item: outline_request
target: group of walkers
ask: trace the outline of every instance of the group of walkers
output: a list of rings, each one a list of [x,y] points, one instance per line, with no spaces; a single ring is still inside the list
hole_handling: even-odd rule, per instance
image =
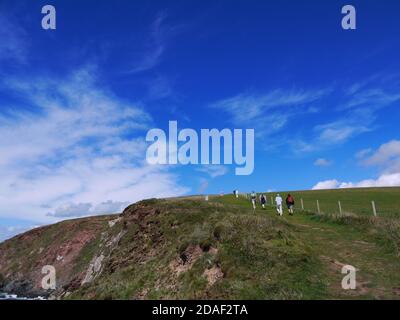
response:
[[[289,215],[293,215],[294,211],[294,203],[295,205],[294,197],[290,194],[288,194],[285,201],[288,209]],[[283,205],[283,200],[279,193],[275,198],[275,201],[277,213],[280,216],[284,215],[283,214],[283,208],[282,203]],[[262,194],[260,195],[259,196],[259,201],[263,209],[265,209],[265,205],[267,204],[267,200],[266,195]],[[250,196],[252,204],[254,211],[256,208],[257,198],[257,194],[253,191]]]

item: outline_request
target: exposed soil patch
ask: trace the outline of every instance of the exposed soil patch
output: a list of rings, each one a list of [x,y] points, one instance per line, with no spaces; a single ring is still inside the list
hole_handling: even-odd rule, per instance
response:
[[[213,266],[212,268],[208,269],[205,270],[203,274],[207,279],[209,287],[210,286],[211,286],[216,282],[224,277],[224,274],[219,266]]]
[[[143,288],[134,298],[133,296],[133,300],[144,300],[146,298],[149,291],[148,288]]]
[[[180,273],[188,271],[199,258],[204,254],[203,251],[199,245],[193,246],[195,245],[191,245],[183,252],[170,264],[170,268],[177,274],[179,275]]]

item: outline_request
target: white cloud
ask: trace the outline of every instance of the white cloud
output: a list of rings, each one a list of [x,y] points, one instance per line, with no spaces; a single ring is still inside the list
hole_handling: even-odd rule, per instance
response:
[[[128,206],[131,202],[116,202],[111,200],[107,200],[109,201],[99,203],[95,207],[90,203],[70,203],[64,204],[54,210],[54,212],[50,212],[46,215],[53,217],[61,218],[72,217],[80,217],[93,215],[97,215],[117,213],[121,213],[124,208]]]
[[[328,180],[317,183],[312,189],[316,190],[319,189],[352,188],[375,187],[389,187],[400,186],[400,140],[393,140],[382,145],[373,154],[371,149],[366,149],[356,154],[360,158],[364,157],[362,164],[370,166],[377,166],[381,168],[381,174],[375,179],[367,179],[356,182],[340,182],[336,180]],[[366,156],[372,153],[368,158]]]
[[[93,208],[93,212],[95,212],[98,214],[120,213],[131,203],[127,202],[117,202],[110,200],[108,200],[108,201],[100,203],[95,207]]]
[[[379,166],[384,168],[385,172],[400,172],[400,140],[393,140],[380,146],[378,150],[369,157],[368,158],[364,158],[363,163],[370,166],[372,165]]]
[[[8,80],[6,84],[10,91],[17,92],[35,112],[23,111],[28,108],[11,109],[1,105],[0,125],[0,217],[10,217],[45,222],[53,222],[55,217],[78,216],[89,214],[109,213],[117,208],[116,204],[131,203],[144,198],[175,196],[185,194],[188,190],[177,183],[177,177],[164,167],[146,165],[145,160],[145,145],[144,132],[151,124],[151,117],[140,106],[123,101],[97,84],[93,75],[93,70],[89,68],[81,70],[68,79],[52,79],[42,78],[26,80],[16,79]],[[49,212],[54,216],[47,216]]]
[[[380,187],[391,187],[400,186],[400,173],[396,173],[394,174],[384,174],[380,176],[376,179],[368,179],[357,182],[340,182],[334,179],[333,180],[329,180],[318,182],[311,190],[333,189],[342,188],[340,189],[349,188],[357,188]]]
[[[326,126],[322,131],[319,138],[326,143],[337,143],[342,142],[347,140],[351,137],[355,135],[361,133],[366,132],[369,130],[365,127],[361,127],[345,126],[340,127],[340,126],[333,127],[335,126]]]
[[[72,203],[68,203],[70,204],[65,204],[55,209],[54,213],[48,213],[48,216],[59,217],[79,217],[89,215],[90,210],[92,206],[90,203],[80,203],[76,204]]]
[[[320,159],[315,160],[314,164],[315,166],[324,167],[329,166],[333,163],[331,161],[323,158],[318,158]]]
[[[316,190],[331,189],[337,189],[340,184],[338,181],[333,179],[334,180],[327,180],[319,182],[312,188],[312,190]]]
[[[393,174],[383,174],[376,179],[371,179],[363,180],[359,182],[355,183],[351,182],[344,182],[339,185],[339,188],[354,188],[375,187],[389,187],[400,186],[400,173],[397,173]]]

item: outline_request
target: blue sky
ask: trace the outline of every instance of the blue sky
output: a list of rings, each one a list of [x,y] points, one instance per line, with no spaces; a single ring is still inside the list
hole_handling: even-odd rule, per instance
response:
[[[0,5],[0,183],[0,237],[6,237],[20,229],[73,217],[114,212],[139,199],[201,193],[230,192],[234,189],[249,191],[400,185],[400,141],[398,125],[400,118],[400,25],[398,1],[313,1],[176,1],[17,1],[1,0]],[[169,120],[177,120],[179,128],[231,128],[255,128],[255,170],[251,176],[235,176],[233,166],[149,166],[145,160],[147,131],[152,128],[167,129]],[[57,11],[57,30],[41,29],[41,7],[47,4],[53,4]],[[341,29],[341,7],[347,4],[353,4],[357,11],[357,30]]]

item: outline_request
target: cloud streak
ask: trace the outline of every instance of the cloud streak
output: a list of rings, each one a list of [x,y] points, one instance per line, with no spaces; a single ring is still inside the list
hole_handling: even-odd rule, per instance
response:
[[[332,163],[332,161],[322,158],[320,158],[314,161],[314,165],[320,167],[326,167],[331,165]]]
[[[157,16],[151,25],[149,36],[147,41],[145,45],[145,49],[141,53],[141,57],[136,60],[133,64],[125,73],[132,74],[138,73],[150,70],[156,67],[161,61],[169,40],[180,32],[181,26],[177,25],[173,26],[165,23],[167,16],[164,12],[160,12]]]
[[[10,17],[5,15],[0,12],[0,62],[5,61],[12,61],[20,63],[25,63],[27,56],[27,45],[28,41],[25,31],[11,20]]]
[[[208,174],[211,178],[213,178],[225,175],[229,172],[229,168],[227,166],[221,165],[203,165],[196,169],[197,171]]]
[[[94,69],[84,68],[65,79],[46,78],[28,79],[12,79],[2,84],[25,99],[25,105],[15,109],[2,105],[0,119],[0,165],[0,217],[28,218],[35,221],[50,222],[58,218],[96,214],[113,213],[120,210],[124,204],[133,202],[148,197],[161,197],[181,195],[189,190],[176,184],[177,177],[164,167],[152,166],[147,165],[144,160],[146,145],[141,133],[153,123],[151,117],[140,105],[129,103],[119,98],[97,84]]]
[[[236,96],[219,101],[211,105],[212,108],[217,108],[222,110],[229,114],[231,118],[231,122],[236,126],[244,126],[250,128],[255,128],[257,136],[269,135],[283,129],[287,124],[289,120],[301,114],[313,113],[316,111],[310,105],[329,93],[330,89],[309,91],[301,90],[287,90],[277,89],[264,94],[243,93]]]

